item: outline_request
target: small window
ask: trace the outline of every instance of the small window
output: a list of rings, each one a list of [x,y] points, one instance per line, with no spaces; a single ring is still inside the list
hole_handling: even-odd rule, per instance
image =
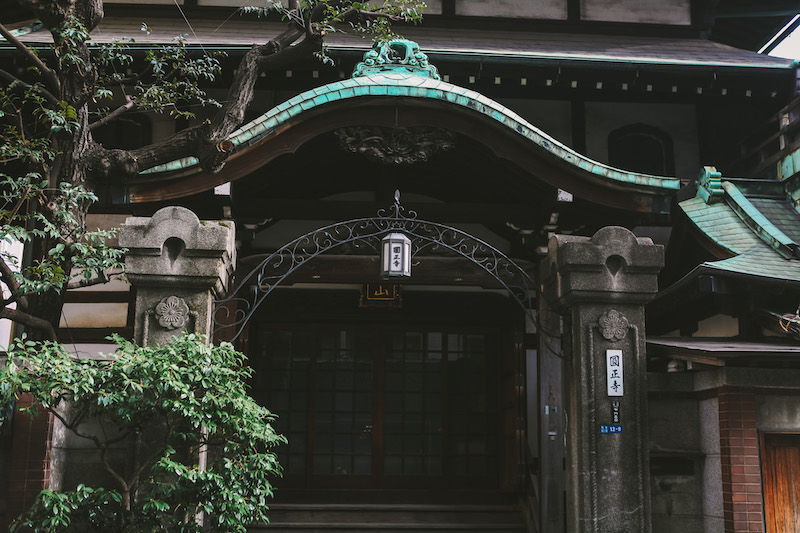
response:
[[[635,124],[625,126],[611,132],[608,138],[609,164],[620,169],[662,176],[674,176],[674,156],[672,139],[667,133],[660,129],[643,124]]]

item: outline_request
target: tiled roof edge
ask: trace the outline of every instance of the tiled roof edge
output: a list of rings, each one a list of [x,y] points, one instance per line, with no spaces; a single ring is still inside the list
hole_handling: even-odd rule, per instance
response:
[[[8,30],[11,35],[18,38],[38,31],[43,29],[44,25],[40,21],[36,20],[25,24],[16,28]],[[4,37],[0,36],[0,43],[6,43],[7,41]]]
[[[442,81],[411,75],[394,74],[367,76],[342,80],[306,91],[279,105],[233,132],[228,138],[237,152],[255,144],[277,130],[296,116],[314,108],[346,99],[362,97],[389,97],[414,98],[442,101],[472,110],[495,120],[561,160],[606,181],[646,187],[664,193],[670,193],[679,189],[680,181],[676,178],[643,174],[618,169],[593,160],[573,150],[543,132],[503,105],[477,92]],[[189,157],[144,170],[141,174],[151,175],[187,169],[197,164],[197,159]]]
[[[694,217],[694,216],[687,207],[686,203],[696,201],[698,197],[702,200],[702,196],[698,193],[695,197],[679,202],[678,205],[686,218],[698,232],[702,233],[703,236],[711,241],[715,245],[725,251],[732,256],[738,255],[740,252],[735,249],[719,238],[705,231]]]
[[[722,187],[725,192],[728,205],[747,226],[752,230],[763,240],[777,251],[783,258],[800,258],[800,246],[787,236],[766,218],[738,189],[734,184],[728,181],[722,181]]]
[[[756,273],[744,273],[726,270],[714,265],[714,262],[705,262],[696,266],[682,277],[670,285],[659,291],[655,298],[647,306],[659,306],[661,302],[669,298],[674,297],[684,291],[692,289],[692,286],[701,275],[718,275],[726,278],[747,280],[765,284],[779,284],[782,288],[791,287],[800,287],[800,282],[786,279],[763,276]]]

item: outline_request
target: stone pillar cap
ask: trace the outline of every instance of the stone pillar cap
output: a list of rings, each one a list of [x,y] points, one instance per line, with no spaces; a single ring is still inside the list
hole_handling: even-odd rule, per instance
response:
[[[610,301],[643,303],[651,300],[658,290],[657,275],[664,264],[664,246],[654,244],[650,238],[637,237],[627,228],[616,226],[609,226],[601,229],[591,237],[564,235],[553,235],[548,244],[548,257],[542,262],[542,292],[554,307],[568,306],[578,301]]]
[[[125,263],[126,276],[133,285],[176,285],[214,288],[219,292],[228,284],[235,259],[235,227],[232,221],[200,221],[192,211],[183,207],[171,206],[160,209],[151,217],[129,217],[123,225],[119,238],[120,246],[128,248]]]

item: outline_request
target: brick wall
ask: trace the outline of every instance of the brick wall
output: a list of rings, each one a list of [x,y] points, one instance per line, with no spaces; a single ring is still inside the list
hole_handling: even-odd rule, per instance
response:
[[[7,504],[8,520],[12,520],[30,507],[38,493],[48,485],[53,418],[48,412],[41,410],[33,419],[26,413],[15,413],[12,430],[11,453],[11,462],[9,470]],[[31,395],[24,395],[17,403],[17,408],[31,406]],[[0,524],[1,529],[5,524]]]
[[[726,533],[763,532],[763,505],[757,429],[755,396],[752,389],[736,387],[722,387],[718,392],[724,520]]]

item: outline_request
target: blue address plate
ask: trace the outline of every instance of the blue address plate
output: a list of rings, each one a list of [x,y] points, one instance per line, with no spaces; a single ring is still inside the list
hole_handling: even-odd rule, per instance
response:
[[[620,425],[601,425],[600,428],[600,432],[604,434],[615,433],[621,433],[622,431],[622,426]]]

